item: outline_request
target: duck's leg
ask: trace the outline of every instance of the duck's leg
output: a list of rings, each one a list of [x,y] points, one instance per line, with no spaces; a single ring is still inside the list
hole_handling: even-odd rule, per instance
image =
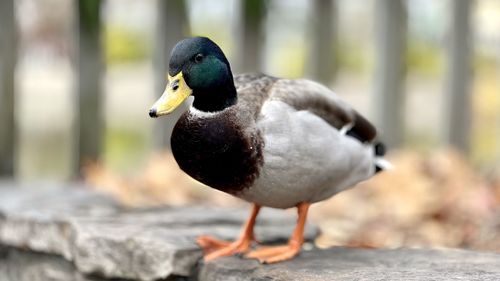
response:
[[[258,249],[250,252],[244,257],[258,259],[262,263],[274,263],[287,260],[292,258],[296,256],[300,251],[304,241],[303,234],[308,210],[310,203],[304,202],[297,205],[298,215],[298,219],[296,227],[294,231],[287,244],[282,246],[264,247]]]
[[[245,223],[239,238],[233,242],[229,242],[215,239],[211,237],[207,236],[201,236],[197,238],[197,242],[203,249],[205,254],[204,259],[205,261],[209,261],[220,257],[233,255],[239,253],[243,253],[247,251],[250,247],[251,243],[254,239],[254,231],[253,231],[257,216],[260,210],[260,206],[256,204],[253,204],[251,215]]]

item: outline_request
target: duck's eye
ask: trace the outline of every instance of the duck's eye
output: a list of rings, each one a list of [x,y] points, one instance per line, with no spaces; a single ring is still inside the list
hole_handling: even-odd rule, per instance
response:
[[[202,54],[198,54],[194,57],[194,61],[197,63],[199,63],[203,60],[203,56]]]
[[[172,87],[173,92],[174,91],[178,90],[179,86],[179,80],[175,80],[172,84],[171,89]]]

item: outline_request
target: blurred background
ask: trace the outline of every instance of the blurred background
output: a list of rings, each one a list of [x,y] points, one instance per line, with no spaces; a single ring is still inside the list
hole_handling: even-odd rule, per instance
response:
[[[410,0],[351,1],[345,0],[293,0],[288,1],[236,0],[205,1],[199,0],[0,0],[0,177],[22,181],[84,181],[132,206],[199,204],[239,205],[244,203],[194,182],[180,171],[169,152],[169,134],[176,120],[172,117],[155,120],[148,118],[148,109],[163,90],[170,50],[183,37],[198,35],[207,36],[219,44],[231,62],[234,73],[257,72],[288,78],[307,77],[324,83],[378,126],[382,140],[389,145],[388,157],[396,168],[314,207],[311,216],[323,232],[316,242],[317,246],[347,245],[367,247],[461,247],[500,252],[500,2],[495,0],[456,1]]]

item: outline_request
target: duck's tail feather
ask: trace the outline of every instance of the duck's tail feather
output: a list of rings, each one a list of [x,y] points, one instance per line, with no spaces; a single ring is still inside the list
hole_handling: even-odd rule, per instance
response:
[[[381,142],[376,142],[374,145],[374,149],[375,159],[374,163],[375,167],[375,174],[384,170],[388,170],[393,168],[393,166],[390,162],[383,158],[386,152],[386,148],[384,144]]]

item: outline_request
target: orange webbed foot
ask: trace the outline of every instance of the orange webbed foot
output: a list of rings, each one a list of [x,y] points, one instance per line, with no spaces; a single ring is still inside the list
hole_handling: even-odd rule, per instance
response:
[[[203,248],[205,255],[203,260],[207,262],[215,259],[220,257],[229,256],[241,253],[247,252],[250,247],[252,241],[251,237],[243,237],[233,242],[224,241],[215,239],[207,236],[200,236],[197,240],[198,244]]]
[[[227,247],[232,242],[216,239],[214,238],[206,235],[202,235],[202,236],[197,237],[196,241],[197,243],[202,249],[205,255],[210,254],[210,253],[215,251],[224,247]]]
[[[303,235],[308,209],[311,204],[307,202],[303,202],[297,205],[298,215],[298,219],[296,227],[287,245],[270,247],[263,247],[259,249],[252,251],[244,256],[247,258],[251,258],[258,259],[262,263],[275,263],[284,261],[289,260],[296,256],[300,251],[304,240]]]
[[[300,245],[296,244],[287,244],[287,245],[267,247],[263,247],[250,252],[244,256],[246,258],[257,259],[261,263],[270,264],[284,261],[289,260],[293,258],[298,255],[301,249]]]
[[[232,242],[225,241],[216,239],[208,236],[201,236],[197,238],[197,242],[203,250],[204,254],[204,258],[205,262],[213,260],[220,257],[229,256],[241,253],[247,252],[250,248],[251,244],[254,239],[253,230],[255,223],[257,215],[260,209],[259,205],[254,204],[249,218],[246,223],[240,236],[236,241]]]

